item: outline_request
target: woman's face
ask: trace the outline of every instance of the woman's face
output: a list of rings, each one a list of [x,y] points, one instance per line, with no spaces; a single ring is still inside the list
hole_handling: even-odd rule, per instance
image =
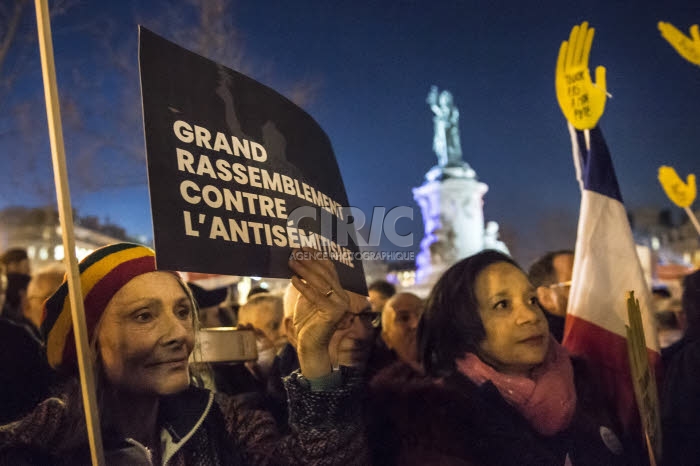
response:
[[[528,376],[531,369],[543,362],[547,352],[549,340],[547,322],[537,301],[535,290],[523,272],[516,267],[506,262],[499,262],[489,266],[478,274],[475,284],[475,290],[480,314],[486,336],[480,344],[480,357],[501,372]]]
[[[142,394],[165,395],[179,392],[189,385],[188,358],[194,344],[193,311],[192,303],[176,278],[170,272],[151,272],[134,277],[112,297],[105,310],[98,330],[97,341],[105,375],[111,385],[125,391]]]

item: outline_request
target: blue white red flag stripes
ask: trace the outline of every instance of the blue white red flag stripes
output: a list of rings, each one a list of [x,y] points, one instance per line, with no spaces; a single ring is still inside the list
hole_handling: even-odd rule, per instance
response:
[[[619,419],[626,429],[635,429],[639,424],[627,353],[625,326],[628,322],[626,300],[626,292],[632,289],[639,300],[647,347],[652,367],[659,365],[659,349],[650,302],[650,294],[638,256],[609,151],[599,128],[591,129],[589,145],[584,134],[569,125],[573,148],[573,153],[582,194],[571,289],[569,299],[563,344],[573,354],[583,356],[590,362],[609,398],[615,405]]]

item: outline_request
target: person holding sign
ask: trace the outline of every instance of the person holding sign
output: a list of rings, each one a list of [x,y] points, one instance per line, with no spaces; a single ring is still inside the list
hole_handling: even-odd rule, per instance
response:
[[[336,327],[349,311],[347,293],[339,286],[337,274],[329,261],[301,259],[289,261],[296,275],[292,280],[303,296],[300,305],[307,311],[302,319],[294,319],[299,337],[300,370],[285,379],[294,435],[280,438],[268,413],[245,408],[232,398],[194,386],[189,364],[198,326],[196,305],[186,284],[175,273],[156,270],[154,252],[141,245],[118,243],[96,250],[80,263],[80,275],[87,326],[96,378],[106,464],[252,465],[266,464],[367,464],[366,444],[354,404],[358,402],[359,377],[348,367],[332,372],[327,345]],[[59,394],[42,402],[26,418],[0,428],[0,464],[84,464],[89,462],[88,441],[82,417],[69,299],[65,282],[45,304],[46,318],[42,328],[47,337],[47,355],[50,365],[67,377]]]
[[[419,354],[430,382],[414,377],[411,382],[380,386],[372,381],[375,419],[385,419],[386,448],[396,452],[393,464],[441,464],[590,466],[630,464],[615,433],[616,424],[604,407],[583,362],[574,358],[549,334],[547,321],[537,299],[536,290],[520,267],[508,256],[494,250],[487,250],[460,261],[445,272],[431,291],[418,331]],[[376,440],[374,431],[369,438]]]
[[[303,350],[299,338],[297,320],[306,318],[311,309],[306,303],[306,299],[297,287],[291,284],[285,290],[283,302],[284,314],[283,324],[288,341],[276,355],[268,372],[267,377],[263,377],[266,386],[259,393],[247,393],[248,400],[263,406],[271,412],[277,421],[279,429],[284,432],[291,430],[288,420],[288,398],[283,381],[289,375],[300,368],[299,352]],[[329,364],[334,368],[352,367],[367,380],[367,365],[374,333],[372,323],[380,314],[372,312],[367,297],[348,291],[348,303],[350,312],[346,316],[336,327],[328,343]]]

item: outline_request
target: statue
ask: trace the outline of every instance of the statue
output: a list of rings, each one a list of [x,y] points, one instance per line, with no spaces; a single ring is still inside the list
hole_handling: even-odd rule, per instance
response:
[[[437,86],[432,86],[426,100],[433,113],[434,131],[433,149],[438,159],[438,164],[429,169],[422,184],[413,189],[413,197],[420,207],[424,225],[424,236],[420,244],[421,249],[416,258],[415,285],[411,288],[420,296],[427,296],[434,284],[449,266],[488,247],[508,253],[508,248],[498,237],[499,225],[495,222],[490,222],[484,227],[483,198],[489,187],[478,180],[475,171],[463,160],[459,131],[459,112],[449,91],[445,90],[439,93]]]
[[[476,174],[467,163],[462,160],[462,152],[458,125],[459,121],[459,111],[454,104],[453,97],[449,91],[445,90],[438,94],[438,86],[432,86],[426,100],[434,115],[434,132],[433,149],[438,159],[438,164],[429,170],[425,176],[427,182],[432,182],[458,178],[465,179],[476,179]]]
[[[444,89],[438,96],[438,87],[432,85],[426,101],[435,115],[433,119],[434,123],[434,134],[433,149],[438,158],[438,167],[462,166],[463,165],[458,123],[459,119],[459,109],[454,105],[452,93]]]

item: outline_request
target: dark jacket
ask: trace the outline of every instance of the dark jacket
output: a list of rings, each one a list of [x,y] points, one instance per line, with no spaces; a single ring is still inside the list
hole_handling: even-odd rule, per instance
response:
[[[275,358],[268,376],[265,394],[249,393],[238,397],[239,400],[243,401],[252,407],[269,411],[277,421],[280,432],[289,432],[287,401],[287,396],[282,382],[284,377],[299,369],[299,362],[297,352],[291,344],[287,343]],[[375,345],[368,359],[367,365],[363,374],[365,380],[369,380],[379,371],[397,360],[395,353],[384,346]]]
[[[295,371],[299,370],[300,366],[297,353],[295,349],[291,344],[287,343],[278,354],[275,358],[272,365],[266,381],[266,386],[264,390],[255,394],[249,393],[238,397],[238,399],[254,408],[267,410],[274,418],[280,432],[287,433],[290,431],[287,402],[287,394],[283,382],[285,377]]]
[[[30,275],[19,273],[7,273],[7,287],[4,306],[0,313],[5,317],[12,319],[19,319],[22,315],[22,295],[25,294],[31,277]]]
[[[159,410],[159,423],[165,446],[162,452],[163,464],[207,466],[214,465],[368,465],[366,442],[357,407],[363,389],[360,377],[351,370],[343,370],[343,386],[323,393],[311,391],[307,382],[295,372],[284,380],[289,395],[290,421],[294,434],[282,437],[277,433],[274,421],[268,413],[243,406],[233,397],[193,387],[179,394],[162,398]],[[68,417],[67,398],[50,398],[39,405],[31,414],[19,421],[0,427],[0,465],[52,464],[61,465],[90,464],[88,451],[84,443],[72,448],[70,438],[74,438]],[[134,440],[106,433],[104,439],[106,461],[110,465],[150,465],[151,461],[149,450]]]
[[[573,466],[598,466],[634,464],[621,449],[621,444],[614,432],[617,428],[594,391],[580,362],[574,361],[575,382],[578,400],[574,419],[566,430],[550,437],[539,435],[518,412],[504,400],[494,385],[489,382],[479,387],[459,373],[438,381],[417,374],[405,365],[395,365],[378,374],[371,383],[370,394],[372,416],[369,432],[370,446],[376,465],[411,465],[432,464],[449,465],[546,466],[550,465],[565,466],[567,456]]]
[[[662,432],[663,446],[663,464],[677,466],[696,465],[700,463],[700,339],[691,338],[685,336],[679,350],[674,354],[666,368],[661,401]]]
[[[26,414],[42,400],[48,396],[49,388],[54,381],[55,376],[46,359],[44,345],[35,326],[29,321],[23,318],[11,319],[0,316],[0,425],[17,419]]]

